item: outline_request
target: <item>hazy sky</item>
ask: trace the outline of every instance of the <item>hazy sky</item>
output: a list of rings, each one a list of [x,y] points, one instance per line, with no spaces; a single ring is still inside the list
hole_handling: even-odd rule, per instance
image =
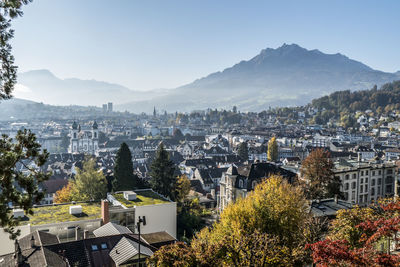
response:
[[[136,90],[176,87],[255,56],[262,49],[269,47],[276,48],[285,43],[296,43],[308,49],[318,49],[326,53],[335,53],[339,52],[364,63],[375,69],[391,72],[400,70],[400,1],[365,1],[325,1],[321,0],[311,1],[259,1],[183,0],[179,1],[165,0],[154,1],[114,0],[36,0],[24,8],[25,15],[14,22],[15,34],[13,45],[16,61],[21,71],[37,69],[48,69],[61,78],[73,77],[115,82]]]

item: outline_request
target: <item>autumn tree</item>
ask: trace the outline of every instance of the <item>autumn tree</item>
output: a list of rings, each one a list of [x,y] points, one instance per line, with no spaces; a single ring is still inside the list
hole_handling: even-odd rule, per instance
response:
[[[307,253],[304,249],[306,242],[304,228],[309,217],[306,202],[301,189],[291,185],[281,177],[273,176],[256,185],[255,190],[249,193],[246,198],[239,199],[233,204],[228,206],[222,213],[219,221],[215,223],[211,229],[205,228],[198,233],[189,246],[184,247],[188,254],[194,253],[196,265],[189,262],[184,266],[295,266],[307,262]],[[179,255],[167,249],[164,254],[167,258],[167,262]],[[158,255],[156,264],[162,264]],[[189,258],[193,263],[193,257]]]
[[[96,163],[94,158],[87,158],[83,163],[83,168],[81,169],[78,168],[75,180],[72,185],[76,191],[76,196],[73,198],[80,201],[86,201],[99,200],[105,197],[107,192],[107,181],[102,171],[96,168]]]
[[[322,149],[314,149],[309,155],[302,163],[301,169],[302,183],[303,188],[306,195],[308,199],[318,199],[332,197],[335,195],[341,196],[340,187],[341,184],[339,178],[335,177],[333,171],[333,163],[328,152]]]
[[[312,252],[312,256],[314,263],[323,266],[400,266],[400,256],[391,252],[392,246],[392,241],[396,246],[398,242],[397,236],[400,229],[400,202],[397,200],[387,200],[370,207],[362,208],[358,208],[348,211],[343,211],[339,213],[337,219],[334,220],[331,231],[325,240],[308,245]]]
[[[237,153],[242,160],[247,161],[249,159],[248,146],[247,142],[241,142],[238,149]]]
[[[53,202],[58,204],[63,203],[67,203],[71,202],[75,200],[74,198],[77,194],[76,190],[74,186],[75,185],[73,181],[70,181],[68,184],[61,189],[56,192],[54,198]]]
[[[277,161],[278,157],[278,147],[276,139],[276,137],[272,137],[269,141],[268,144],[267,159],[270,161]]]
[[[150,180],[150,184],[153,190],[175,201],[176,177],[174,176],[175,168],[174,163],[170,159],[169,153],[166,151],[163,143],[160,143],[154,159],[151,165],[151,170],[150,174],[151,178]]]

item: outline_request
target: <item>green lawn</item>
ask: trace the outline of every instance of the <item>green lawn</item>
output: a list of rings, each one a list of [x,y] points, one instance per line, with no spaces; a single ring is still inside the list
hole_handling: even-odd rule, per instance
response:
[[[139,191],[135,192],[137,195],[137,199],[133,201],[129,201],[127,200],[123,197],[123,193],[114,194],[115,199],[122,203],[122,204],[128,208],[130,208],[136,206],[140,206],[158,204],[169,203],[169,201],[165,200],[152,191],[151,190],[148,190],[144,191]]]
[[[101,218],[101,207],[100,203],[78,203],[76,204],[61,205],[51,206],[45,206],[41,207],[33,208],[34,214],[25,216],[25,218],[21,220],[21,224],[24,225],[28,224],[35,225],[47,224],[60,222],[75,221],[95,219]],[[69,206],[81,205],[83,214],[78,216],[69,214]]]

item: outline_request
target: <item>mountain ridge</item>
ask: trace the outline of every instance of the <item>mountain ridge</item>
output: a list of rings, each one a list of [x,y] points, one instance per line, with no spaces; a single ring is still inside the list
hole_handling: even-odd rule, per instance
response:
[[[215,72],[174,89],[156,90],[147,92],[131,90],[121,85],[93,80],[84,80],[75,78],[61,79],[57,77],[48,70],[38,70],[38,74],[33,71],[19,75],[19,83],[27,87],[24,91],[31,91],[31,97],[18,94],[17,97],[53,104],[64,105],[100,105],[107,102],[114,102],[114,106],[119,110],[126,110],[134,112],[151,112],[154,106],[167,111],[189,111],[195,109],[218,108],[229,108],[234,105],[238,106],[241,110],[256,111],[274,106],[304,105],[312,99],[340,90],[361,90],[368,89],[375,85],[380,86],[385,83],[400,79],[400,72],[390,73],[376,70],[358,61],[352,59],[340,53],[326,54],[317,49],[308,50],[296,44],[284,44],[277,48],[266,48],[250,59],[241,61],[220,71]],[[65,92],[75,97],[69,103],[65,103],[66,99]],[[42,96],[42,98],[32,98],[32,94]]]

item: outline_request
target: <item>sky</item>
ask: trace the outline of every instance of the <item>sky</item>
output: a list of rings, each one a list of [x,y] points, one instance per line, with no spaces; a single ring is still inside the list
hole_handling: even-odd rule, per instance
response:
[[[400,8],[400,1],[341,0],[331,1],[323,0],[285,1],[249,0],[244,1],[186,0],[147,0],[143,1],[129,0],[35,0],[24,8],[24,16],[14,21],[15,37],[12,43],[16,62],[21,72],[38,69],[48,69],[60,78],[70,78],[93,79],[120,84],[134,90],[148,90],[160,88],[174,88],[191,82],[213,72],[220,71],[241,61],[250,59],[267,47],[276,48],[285,43],[295,43],[308,49],[318,49],[325,53],[341,53],[351,58],[362,62],[375,69],[390,72],[400,71],[400,18],[397,13]]]

